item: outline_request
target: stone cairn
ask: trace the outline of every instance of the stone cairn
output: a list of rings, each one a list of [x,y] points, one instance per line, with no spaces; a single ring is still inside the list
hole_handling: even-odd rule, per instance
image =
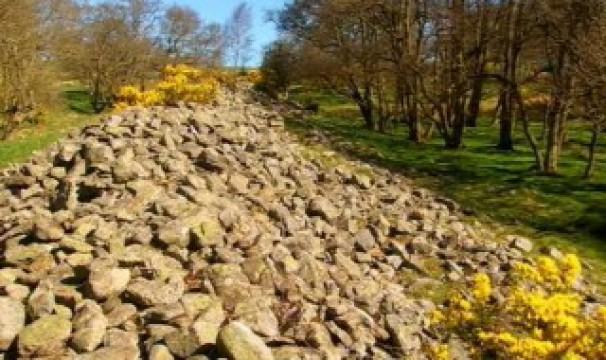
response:
[[[0,358],[85,359],[288,359],[425,359],[424,346],[432,342],[428,315],[435,307],[429,295],[480,270],[499,280],[512,261],[521,259],[533,244],[518,236],[503,245],[478,224],[469,226],[455,203],[413,186],[407,179],[382,169],[350,161],[331,168],[314,159],[284,129],[280,112],[257,102],[251,94],[223,98],[212,105],[131,110],[73,134],[26,163],[3,171],[0,177]]]

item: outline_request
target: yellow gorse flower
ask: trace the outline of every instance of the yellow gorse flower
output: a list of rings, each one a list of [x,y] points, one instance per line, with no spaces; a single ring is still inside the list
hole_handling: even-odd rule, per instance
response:
[[[472,291],[475,300],[479,303],[484,303],[488,301],[490,297],[492,290],[491,282],[489,276],[483,273],[479,273],[474,279],[474,287]]]
[[[133,86],[124,86],[119,90],[117,95],[118,101],[115,107],[118,110],[122,110],[130,106],[138,106],[175,105],[180,102],[192,102],[204,104],[209,103],[216,98],[220,84],[215,72],[208,70],[197,69],[183,64],[173,66],[171,65],[165,67],[162,72],[162,78],[152,90],[142,92]]]
[[[568,254],[557,262],[553,259],[549,257],[543,256],[538,257],[536,266],[531,265],[519,262],[514,265],[514,276],[521,282],[528,282],[532,283],[553,289],[559,289],[563,290],[572,287],[581,274],[582,268],[580,261],[576,255],[572,254]]]
[[[459,293],[454,294],[445,310],[433,312],[431,324],[443,333],[457,333],[460,337],[464,337],[478,346],[477,355],[489,351],[497,355],[498,359],[540,360],[561,359],[575,360],[579,359],[606,360],[606,307],[600,307],[590,314],[584,314],[582,297],[572,289],[581,274],[582,266],[577,256],[570,254],[558,260],[545,257],[538,257],[535,265],[520,263],[515,264],[512,273],[513,284],[503,304],[488,303],[492,289],[489,277],[485,274],[479,274],[474,278],[470,297],[466,297]]]

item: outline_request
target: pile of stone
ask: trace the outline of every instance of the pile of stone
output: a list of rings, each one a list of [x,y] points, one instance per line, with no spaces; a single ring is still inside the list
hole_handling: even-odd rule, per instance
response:
[[[511,244],[499,245],[482,228],[463,223],[457,204],[416,187],[400,176],[371,166],[345,161],[331,168],[312,158],[284,129],[280,114],[242,95],[205,107],[188,106],[132,110],[80,131],[24,164],[4,171],[0,177],[0,358],[91,359],[202,359],[224,357],[232,359],[356,359],[425,358],[424,347],[432,341],[427,314],[436,307],[428,295],[481,269],[498,280],[512,261],[521,258],[533,245],[523,238],[513,238]]]

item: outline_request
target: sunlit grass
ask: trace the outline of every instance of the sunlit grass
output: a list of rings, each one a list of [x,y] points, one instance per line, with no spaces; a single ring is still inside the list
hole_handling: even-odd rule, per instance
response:
[[[31,156],[35,151],[44,149],[57,141],[75,129],[79,128],[97,121],[99,117],[95,115],[90,104],[87,91],[77,86],[67,86],[62,90],[61,97],[61,103],[52,109],[45,111],[39,120],[36,124],[26,124],[11,134],[8,139],[0,142],[0,168],[5,167],[12,163],[17,163],[25,160]]]
[[[419,184],[444,194],[456,200],[475,216],[489,222],[495,220],[504,226],[500,231],[504,234],[515,232],[530,236],[541,246],[554,246],[578,253],[595,268],[594,274],[606,275],[606,158],[605,143],[601,143],[595,177],[590,181],[582,179],[586,159],[585,146],[589,140],[589,135],[583,126],[574,124],[570,131],[569,142],[563,153],[561,164],[561,176],[549,177],[537,175],[533,168],[534,159],[520,130],[515,133],[516,150],[512,152],[497,151],[498,128],[492,126],[493,118],[483,116],[478,127],[466,129],[464,149],[457,151],[445,150],[438,135],[426,144],[414,144],[407,140],[407,131],[401,126],[387,135],[365,129],[355,107],[344,99],[327,92],[305,91],[294,94],[299,102],[319,102],[321,111],[304,122],[290,121],[287,126],[293,133],[306,134],[315,129],[321,130],[331,137],[331,145],[350,156],[374,162],[415,179]],[[535,130],[538,134],[541,128],[537,123]]]

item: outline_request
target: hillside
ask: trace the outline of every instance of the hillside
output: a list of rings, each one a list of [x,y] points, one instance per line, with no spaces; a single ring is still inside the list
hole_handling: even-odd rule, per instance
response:
[[[328,167],[284,130],[279,106],[263,106],[247,96],[225,97],[212,106],[139,109],[112,116],[101,124],[89,126],[21,165],[3,171],[0,181],[0,241],[3,255],[0,284],[5,295],[0,296],[0,350],[8,357],[42,357],[86,359],[161,359],[227,356],[232,359],[421,358],[435,342],[429,314],[449,296],[449,291],[481,272],[490,275],[496,295],[514,263],[531,261],[526,254],[534,246],[528,239],[512,235],[503,243],[480,224],[469,224],[456,203],[418,187],[400,175],[367,164],[340,159]],[[592,287],[580,281],[576,288],[589,296]],[[460,355],[467,351],[464,346],[456,345]],[[332,152],[320,156],[338,160]]]

